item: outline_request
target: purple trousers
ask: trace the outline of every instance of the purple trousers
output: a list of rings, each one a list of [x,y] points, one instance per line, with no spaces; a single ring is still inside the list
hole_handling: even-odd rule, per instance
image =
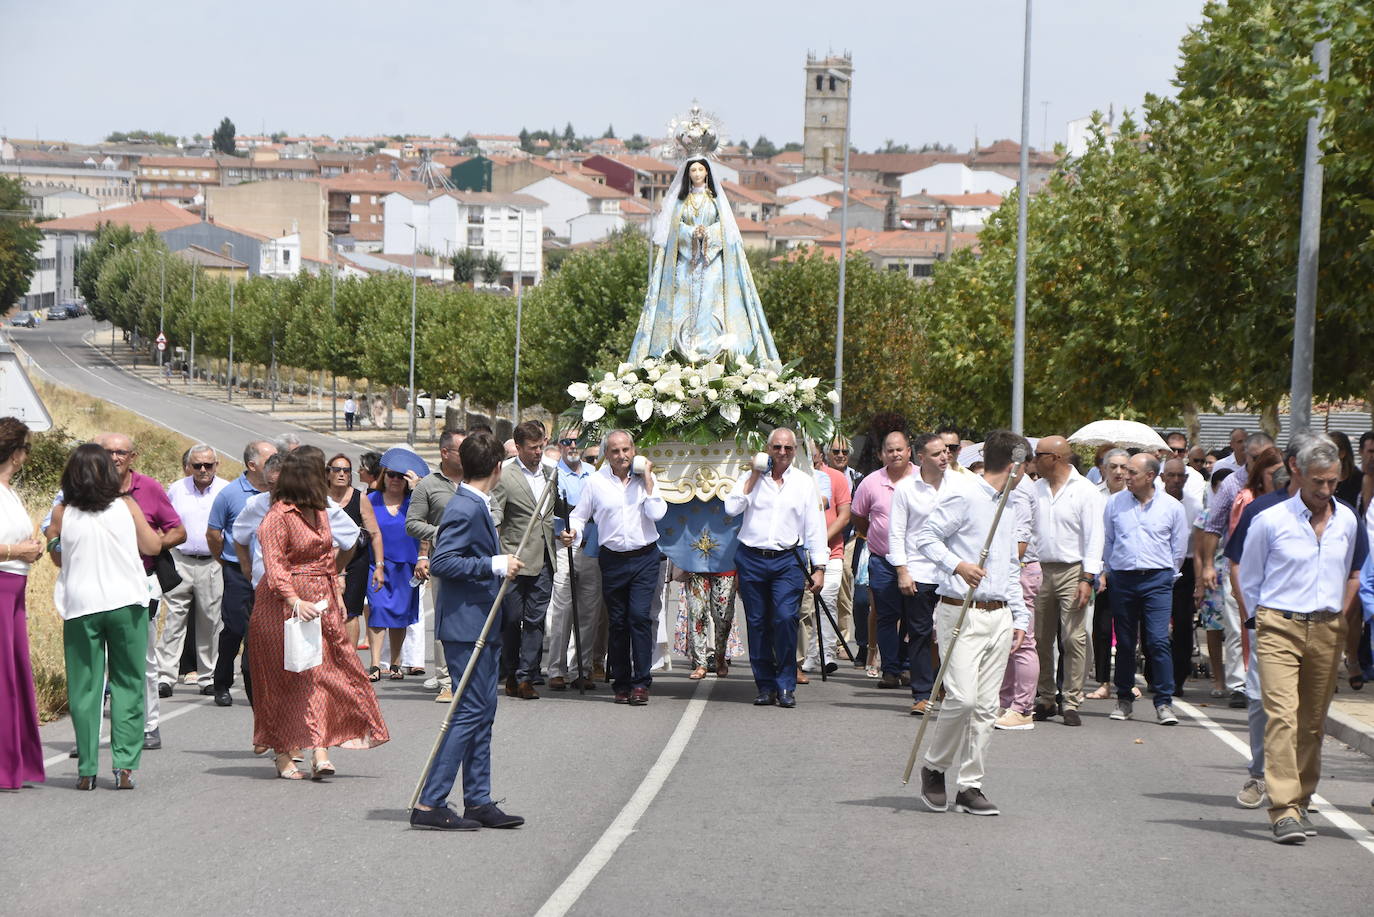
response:
[[[1010,654],[999,698],[999,706],[1024,714],[1031,714],[1040,670],[1040,663],[1035,641],[1034,602],[1043,577],[1038,561],[1022,566],[1020,581],[1024,601],[1032,616],[1022,644]]]
[[[30,661],[25,598],[26,577],[0,571],[0,788],[18,789],[26,782],[43,782],[45,776],[34,685]]]

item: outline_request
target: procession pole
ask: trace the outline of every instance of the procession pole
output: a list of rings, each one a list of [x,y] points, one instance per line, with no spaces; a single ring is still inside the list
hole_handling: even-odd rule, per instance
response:
[[[1007,479],[1001,490],[992,522],[978,561],[980,569],[986,563],[999,522],[1020,468],[1026,459],[1026,450],[1021,446],[1017,446],[1013,454],[1013,459]],[[944,678],[977,587],[968,586],[957,621],[951,633],[949,648],[941,652],[941,664],[932,687],[931,696],[938,697]],[[931,717],[927,715],[923,717],[912,747],[902,778],[903,785],[908,784],[916,760],[919,747]]]

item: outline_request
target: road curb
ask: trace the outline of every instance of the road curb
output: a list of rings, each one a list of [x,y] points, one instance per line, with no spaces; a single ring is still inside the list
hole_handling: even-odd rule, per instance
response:
[[[1374,757],[1374,729],[1348,715],[1329,709],[1324,725],[1326,734],[1346,744],[1368,756]]]

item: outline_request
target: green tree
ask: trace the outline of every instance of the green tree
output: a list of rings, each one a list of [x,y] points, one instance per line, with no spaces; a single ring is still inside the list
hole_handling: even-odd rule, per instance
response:
[[[469,248],[463,248],[452,253],[448,259],[453,271],[452,275],[454,283],[469,284],[474,281],[479,264],[479,256]]]
[[[104,264],[110,256],[132,243],[135,237],[128,225],[98,224],[96,233],[91,243],[78,251],[74,272],[77,288],[90,309],[93,317],[101,321],[109,320],[111,313],[107,304],[101,299],[97,283]]]
[[[37,268],[37,257],[42,238],[41,230],[32,222],[30,210],[24,203],[23,187],[17,179],[0,175],[0,312],[6,311],[28,290],[32,276]]]
[[[127,132],[113,132],[106,137],[106,142],[116,143],[133,142],[149,142],[164,146],[176,146],[178,137],[159,131],[134,130]]]
[[[778,151],[777,147],[763,135],[759,135],[752,148],[753,154],[756,158],[769,158],[775,155]]]
[[[526,152],[532,152],[531,136],[528,130],[523,125],[518,135],[520,143],[520,148]]]
[[[476,263],[486,283],[493,284],[498,282],[504,269],[504,257],[500,252],[491,251],[480,257]]]
[[[236,129],[234,124],[228,117],[224,117],[212,135],[212,147],[215,152],[232,156],[236,151]]]
[[[624,141],[628,151],[641,151],[648,148],[649,142],[644,138],[642,134],[636,133]]]
[[[616,135],[614,130],[613,125],[608,125],[607,130],[602,134],[602,139],[615,139]]]

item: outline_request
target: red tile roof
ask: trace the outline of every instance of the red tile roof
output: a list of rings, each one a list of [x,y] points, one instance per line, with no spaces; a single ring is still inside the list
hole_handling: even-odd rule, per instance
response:
[[[102,224],[125,225],[135,232],[141,232],[150,227],[159,232],[201,222],[199,217],[180,207],[161,201],[142,201],[137,203],[89,214],[48,221],[37,225],[45,231],[94,232]]]
[[[946,233],[942,231],[921,231],[901,230],[878,232],[856,229],[849,234],[849,250],[890,257],[933,255],[945,252]],[[977,246],[977,233],[956,232],[951,234],[950,241],[955,250]],[[837,234],[820,240],[818,244],[823,252],[838,251],[841,237]]]

